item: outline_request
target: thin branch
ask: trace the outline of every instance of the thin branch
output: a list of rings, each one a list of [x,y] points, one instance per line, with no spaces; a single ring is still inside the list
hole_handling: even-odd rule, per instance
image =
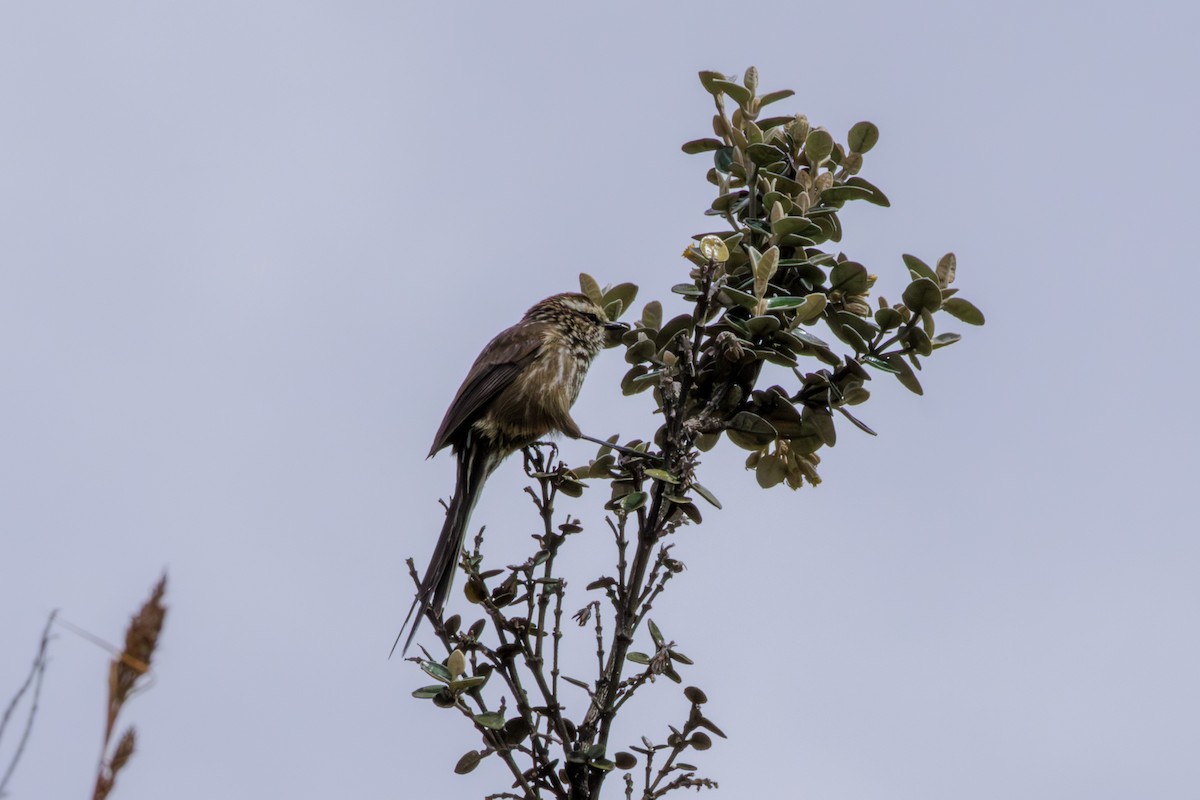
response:
[[[33,689],[29,711],[22,734],[11,760],[0,781],[0,797],[5,796],[5,789],[21,758],[30,736],[38,707],[45,670],[48,663],[48,644],[50,640],[50,631],[57,615],[57,609],[49,614],[43,631],[35,658],[28,676],[9,704],[0,722],[0,740],[20,701],[32,685]]]

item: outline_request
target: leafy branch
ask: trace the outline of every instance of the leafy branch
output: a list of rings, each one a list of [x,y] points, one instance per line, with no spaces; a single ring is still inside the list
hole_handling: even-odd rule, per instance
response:
[[[845,255],[820,249],[843,238],[838,212],[851,200],[889,206],[885,193],[859,174],[880,133],[869,121],[852,126],[843,144],[802,115],[764,117],[763,109],[794,94],[787,90],[758,95],[758,72],[751,67],[740,83],[719,73],[702,72],[700,81],[714,99],[713,135],[683,144],[685,153],[712,153],[713,163],[706,176],[717,192],[706,214],[724,221],[728,230],[697,233],[683,254],[690,267],[687,280],[672,288],[686,308],[667,320],[661,301],[649,301],[621,342],[630,368],[620,383],[626,396],[650,391],[662,421],[648,440],[611,438],[587,465],[571,468],[559,461],[553,445],[534,446],[524,452],[529,496],[542,522],[535,552],[522,564],[485,570],[482,531],[462,560],[466,597],[485,615],[463,631],[459,616],[432,619],[447,656],[413,659],[438,682],[413,693],[467,717],[485,745],[462,755],[455,770],[467,773],[494,753],[513,777],[513,790],[493,797],[596,799],[609,773],[642,765],[641,800],[660,797],[675,789],[716,787],[681,758],[686,750],[705,751],[722,732],[701,713],[705,693],[688,686],[689,717],[665,739],[609,755],[617,712],[660,676],[681,684],[679,669],[693,664],[648,616],[655,602],[683,567],[666,538],[703,519],[697,498],[719,509],[717,497],[695,479],[701,456],[724,438],[748,452],[746,463],[762,487],[818,485],[819,449],[836,444],[839,416],[867,434],[875,433],[849,409],[867,402],[872,371],[888,374],[919,395],[922,359],[960,340],[959,334],[935,332],[941,311],[969,324],[983,324],[983,314],[952,287],[958,269],[953,253],[942,256],[932,268],[916,256],[903,256],[909,279],[896,303],[870,298],[878,277]],[[581,626],[592,625],[597,671],[589,677],[562,674],[566,583],[555,571],[561,548],[584,527],[569,515],[555,524],[557,499],[582,495],[592,481],[610,482],[605,522],[614,540],[614,568],[586,586],[604,599],[590,599],[571,617]],[[602,289],[594,278],[581,274],[580,288],[615,321],[633,307],[638,288],[629,282]],[[586,692],[587,708],[580,719],[569,718],[559,690],[566,684]],[[625,772],[625,797],[635,797],[634,775]],[[813,331],[819,326],[845,347],[832,345]],[[499,703],[484,701],[485,691],[501,693]]]

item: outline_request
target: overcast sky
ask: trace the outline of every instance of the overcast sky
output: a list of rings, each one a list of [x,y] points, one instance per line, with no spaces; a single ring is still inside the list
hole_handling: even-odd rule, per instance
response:
[[[408,696],[426,681],[412,665],[385,657],[411,596],[402,560],[428,557],[453,480],[452,458],[423,459],[443,411],[481,345],[544,295],[576,288],[581,269],[606,282],[633,281],[678,314],[668,288],[687,274],[679,254],[692,233],[710,229],[706,157],[681,154],[681,142],[709,134],[712,106],[694,74],[759,67],[763,89],[796,88],[786,105],[838,134],[867,118],[883,132],[863,171],[894,203],[846,210],[844,250],[879,275],[882,292],[895,299],[907,278],[899,254],[958,254],[960,289],[990,320],[926,362],[922,399],[880,376],[861,415],[880,435],[872,439],[847,426],[823,458],[821,487],[762,492],[729,445],[706,455],[699,476],[725,503],[678,537],[675,553],[688,567],[654,611],[660,625],[696,663],[683,676],[709,693],[709,714],[731,737],[694,759],[730,799],[777,793],[823,800],[1195,798],[1200,781],[1200,551],[1194,519],[1197,437],[1194,333],[1198,12],[1184,3],[849,3],[503,4],[343,2],[5,2],[0,17],[0,703],[21,684],[49,610],[114,643],[164,567],[170,610],[153,686],[127,709],[140,744],[113,797],[476,798],[510,783],[494,759],[464,778],[451,768],[478,740],[457,717]],[[34,800],[88,796],[101,737],[107,653],[60,629],[33,737],[10,793]],[[620,397],[621,357],[602,354],[574,414],[591,435],[649,436],[657,425],[648,396]],[[476,516],[519,554],[532,519],[514,459],[490,483]],[[620,748],[681,721],[687,707],[675,684],[657,683],[613,735]],[[570,507],[588,527],[570,555],[579,587],[608,564],[599,493]],[[568,459],[584,461],[593,449],[566,443]]]

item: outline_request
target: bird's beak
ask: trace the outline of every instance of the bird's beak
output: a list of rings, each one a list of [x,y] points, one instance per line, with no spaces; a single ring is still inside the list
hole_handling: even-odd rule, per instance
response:
[[[613,347],[621,343],[622,337],[624,333],[630,330],[630,326],[622,322],[604,322],[605,336],[605,347]]]

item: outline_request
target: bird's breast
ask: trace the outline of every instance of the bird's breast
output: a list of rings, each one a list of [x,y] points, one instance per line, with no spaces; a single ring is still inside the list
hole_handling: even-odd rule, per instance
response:
[[[510,450],[522,447],[554,431],[568,430],[574,427],[569,412],[579,393],[591,359],[590,355],[578,353],[574,347],[560,345],[544,347],[539,354],[495,400],[477,424],[483,433]]]

